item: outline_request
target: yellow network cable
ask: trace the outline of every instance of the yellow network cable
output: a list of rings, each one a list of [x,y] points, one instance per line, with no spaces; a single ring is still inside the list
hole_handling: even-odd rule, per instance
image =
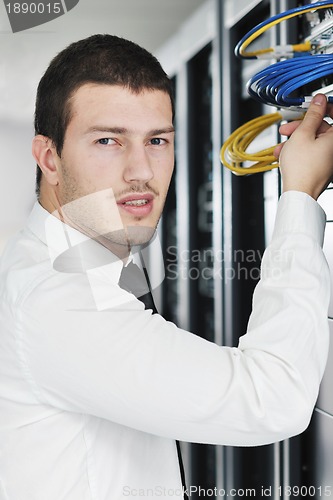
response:
[[[246,48],[257,38],[267,30],[283,21],[290,19],[296,16],[321,9],[333,8],[333,2],[329,2],[320,2],[308,5],[304,7],[299,7],[285,12],[271,18],[258,25],[243,37],[237,45],[235,51],[236,55],[245,58],[254,58],[263,56],[269,54],[272,56],[286,57],[288,55],[292,55],[293,52],[302,52],[311,50],[311,46],[310,42],[305,42],[300,44],[288,45],[284,47],[278,47],[274,48],[272,47],[251,52],[245,52]]]
[[[223,165],[237,175],[247,175],[271,170],[279,165],[277,160],[273,153],[275,146],[252,153],[248,153],[247,149],[250,145],[264,130],[273,125],[278,123],[284,119],[301,119],[304,114],[297,112],[282,110],[277,112],[258,117],[246,123],[234,131],[222,146],[220,153],[220,158]],[[248,166],[242,166],[245,161],[254,163]]]

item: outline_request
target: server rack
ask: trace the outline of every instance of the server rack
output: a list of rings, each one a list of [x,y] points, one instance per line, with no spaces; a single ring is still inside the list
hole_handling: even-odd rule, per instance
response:
[[[252,294],[259,277],[260,260],[267,241],[265,218],[265,181],[267,187],[270,183],[264,180],[265,174],[242,177],[235,176],[223,170],[224,185],[224,193],[232,207],[227,220],[230,230],[224,236],[224,247],[232,250],[228,265],[233,272],[233,279],[225,283],[229,297],[229,307],[224,308],[226,330],[225,343],[233,346],[237,345],[239,337],[244,334],[251,309]],[[249,72],[249,63],[236,59],[233,52],[236,44],[249,28],[271,15],[272,7],[271,2],[242,2],[236,6],[231,2],[224,3],[224,18],[222,24],[222,51],[224,63],[222,69],[224,76],[224,102],[230,102],[228,112],[223,106],[223,138],[226,139],[231,132],[242,124],[264,113],[261,105],[251,100],[244,91]],[[239,497],[243,495],[259,498],[271,493],[271,489],[279,480],[279,453],[276,445],[246,448],[228,447],[225,451],[225,488],[226,492],[237,491]],[[276,201],[278,192],[273,194]]]
[[[207,2],[191,20],[158,56],[167,72],[174,76],[176,99],[176,151],[175,202],[168,200],[162,222],[164,243],[169,245],[170,236],[173,241],[172,255],[166,255],[166,269],[172,265],[173,272],[177,274],[177,281],[164,280],[164,297],[178,295],[178,305],[172,309],[177,312],[172,319],[181,327],[189,330],[211,341],[215,341],[215,315],[221,313],[215,310],[215,301],[213,273],[214,260],[213,251],[214,232],[213,207],[214,203],[221,203],[221,193],[213,199],[213,185],[217,186],[221,185],[221,168],[217,153],[220,146],[220,104],[217,105],[220,90],[218,73],[219,59],[217,51],[217,35],[216,2],[212,0]],[[188,445],[181,443],[188,487],[192,485],[191,498],[199,498],[199,493],[192,490],[196,486],[203,491],[214,489],[217,481],[216,474],[216,447],[207,445],[195,444]],[[172,228],[174,217],[176,213],[176,231]],[[171,307],[163,301],[166,312]]]
[[[213,189],[212,166],[212,82],[211,67],[212,47],[210,43],[187,62],[188,84],[188,106],[189,134],[191,141],[189,153],[190,177],[191,181],[188,187],[190,198],[190,222],[189,226],[190,242],[190,264],[188,275],[190,282],[190,330],[208,340],[214,341],[214,290],[213,267],[214,258],[212,237],[213,219],[212,195]],[[215,447],[211,445],[191,444],[191,468],[192,476],[196,478],[196,482],[205,491],[214,489],[216,483],[215,472]]]
[[[162,224],[164,241],[177,248],[172,257],[178,277],[172,282],[165,279],[163,294],[165,311],[178,325],[219,344],[237,345],[239,336],[245,333],[251,306],[253,288],[257,282],[261,256],[271,237],[280,189],[280,178],[277,170],[261,174],[239,178],[219,165],[219,147],[235,128],[254,117],[271,111],[250,99],[245,92],[245,83],[251,74],[269,63],[259,61],[256,66],[236,59],[233,53],[234,47],[244,33],[263,19],[301,4],[295,0],[209,0],[157,54],[167,72],[175,77],[177,120],[176,172],[173,193]],[[269,497],[274,499],[301,498],[320,498],[333,495],[333,398],[331,388],[331,377],[333,368],[333,349],[332,346],[317,406],[308,430],[300,436],[273,445],[250,448],[192,445],[183,446],[188,485],[199,485],[214,498],[254,496],[258,498]],[[299,19],[269,30],[268,39],[259,42],[269,45],[298,42],[308,34],[309,26]],[[333,185],[322,196],[320,202],[328,214],[325,249],[332,270],[333,220],[332,199]],[[279,140],[276,126],[260,138],[262,146],[273,145]],[[208,277],[205,281],[191,278],[198,276],[204,267]],[[333,333],[333,298],[330,308],[330,328]],[[211,272],[224,279],[209,279]],[[193,256],[197,249],[200,257],[195,263]],[[194,492],[191,498],[200,498]]]
[[[314,415],[309,430],[312,434],[312,448],[311,458],[306,465],[311,474],[311,483],[317,498],[331,496],[333,489],[333,450],[332,446],[333,426],[333,399],[332,386],[333,364],[333,350],[331,341],[327,365]],[[299,24],[299,34],[301,38],[310,37],[315,41],[320,40],[324,47],[318,51],[333,54],[333,9],[328,12],[319,12],[302,20]],[[331,183],[320,197],[319,202],[326,212],[327,220],[324,244],[324,249],[331,271],[331,280],[333,284],[333,259],[332,255],[333,239],[333,212],[332,208],[333,196],[333,187]],[[333,75],[321,82],[321,92],[331,93],[333,82]],[[331,338],[333,334],[333,299],[331,298],[328,315]]]

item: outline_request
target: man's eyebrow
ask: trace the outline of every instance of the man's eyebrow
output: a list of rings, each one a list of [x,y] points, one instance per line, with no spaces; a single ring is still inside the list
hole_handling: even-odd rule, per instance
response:
[[[118,134],[127,135],[131,135],[134,133],[128,129],[121,127],[109,127],[101,125],[101,126],[97,125],[89,128],[84,134],[98,133],[102,132],[105,133]],[[175,129],[172,125],[164,128],[156,129],[151,130],[146,133],[145,132],[145,136],[152,136],[170,133],[174,133]]]
[[[154,129],[150,131],[145,135],[149,136],[160,135],[160,134],[173,133],[175,132],[175,128],[172,126],[170,126],[170,127],[158,129]]]

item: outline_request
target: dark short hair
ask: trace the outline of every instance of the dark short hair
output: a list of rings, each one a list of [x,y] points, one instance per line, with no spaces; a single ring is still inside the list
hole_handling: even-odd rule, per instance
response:
[[[66,130],[71,118],[70,98],[77,89],[87,83],[92,83],[124,86],[136,94],[144,90],[160,90],[169,94],[174,115],[174,105],[172,85],[170,80],[155,57],[145,49],[130,41],[119,37],[107,34],[97,34],[71,44],[54,57],[38,85],[35,112],[35,134],[41,134],[51,139],[56,148],[58,155],[61,156]],[[36,193],[39,194],[42,172],[37,164],[36,181]]]

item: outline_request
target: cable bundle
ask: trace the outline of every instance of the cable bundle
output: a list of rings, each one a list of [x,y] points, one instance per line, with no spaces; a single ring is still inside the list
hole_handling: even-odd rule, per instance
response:
[[[278,161],[273,154],[275,146],[253,153],[248,153],[247,149],[250,145],[264,130],[273,125],[278,123],[284,119],[301,119],[303,114],[284,110],[282,111],[264,115],[256,118],[244,124],[233,132],[223,145],[220,154],[220,158],[223,165],[238,175],[247,175],[267,171],[272,169],[278,167]],[[246,167],[242,166],[245,161],[253,163]]]
[[[245,49],[258,37],[267,30],[283,21],[290,19],[299,15],[318,10],[333,8],[333,2],[327,1],[321,1],[301,7],[294,8],[271,17],[253,28],[239,41],[235,48],[235,53],[236,57],[253,59],[267,57],[271,58],[275,56],[282,57],[292,57],[294,52],[302,52],[311,50],[311,45],[307,42],[300,44],[290,45],[279,47],[271,47],[251,52],[246,52]]]
[[[259,72],[251,78],[247,84],[247,90],[250,96],[262,103],[282,107],[296,106],[305,107],[307,99],[303,96],[299,97],[292,97],[291,95],[306,85],[333,75],[333,54],[318,54],[316,55],[307,55],[278,62],[270,66]],[[331,95],[328,99],[333,102],[333,98]]]
[[[300,95],[300,89],[304,90],[306,86],[313,86],[314,82],[318,81],[316,88],[321,88],[325,79],[333,74],[333,54],[311,54],[313,48],[308,40],[300,44],[271,47],[250,52],[246,52],[247,47],[264,32],[282,21],[287,20],[299,15],[318,10],[333,8],[333,2],[325,1],[320,1],[315,3],[283,12],[261,23],[248,32],[239,42],[234,50],[237,57],[251,59],[275,57],[277,59],[285,58],[259,72],[251,78],[247,84],[247,90],[251,97],[264,104],[291,109],[287,117],[288,110],[284,109],[252,120],[235,130],[221,148],[220,157],[223,164],[238,175],[244,175],[266,171],[278,167],[278,162],[273,153],[275,146],[253,153],[248,153],[247,149],[260,133],[270,126],[278,123],[283,119],[291,120],[300,119],[300,108],[306,108],[313,97]],[[243,162],[251,162],[250,166],[243,166]],[[333,96],[329,96],[328,100],[333,102]],[[292,113],[292,109],[298,111],[298,114]]]

